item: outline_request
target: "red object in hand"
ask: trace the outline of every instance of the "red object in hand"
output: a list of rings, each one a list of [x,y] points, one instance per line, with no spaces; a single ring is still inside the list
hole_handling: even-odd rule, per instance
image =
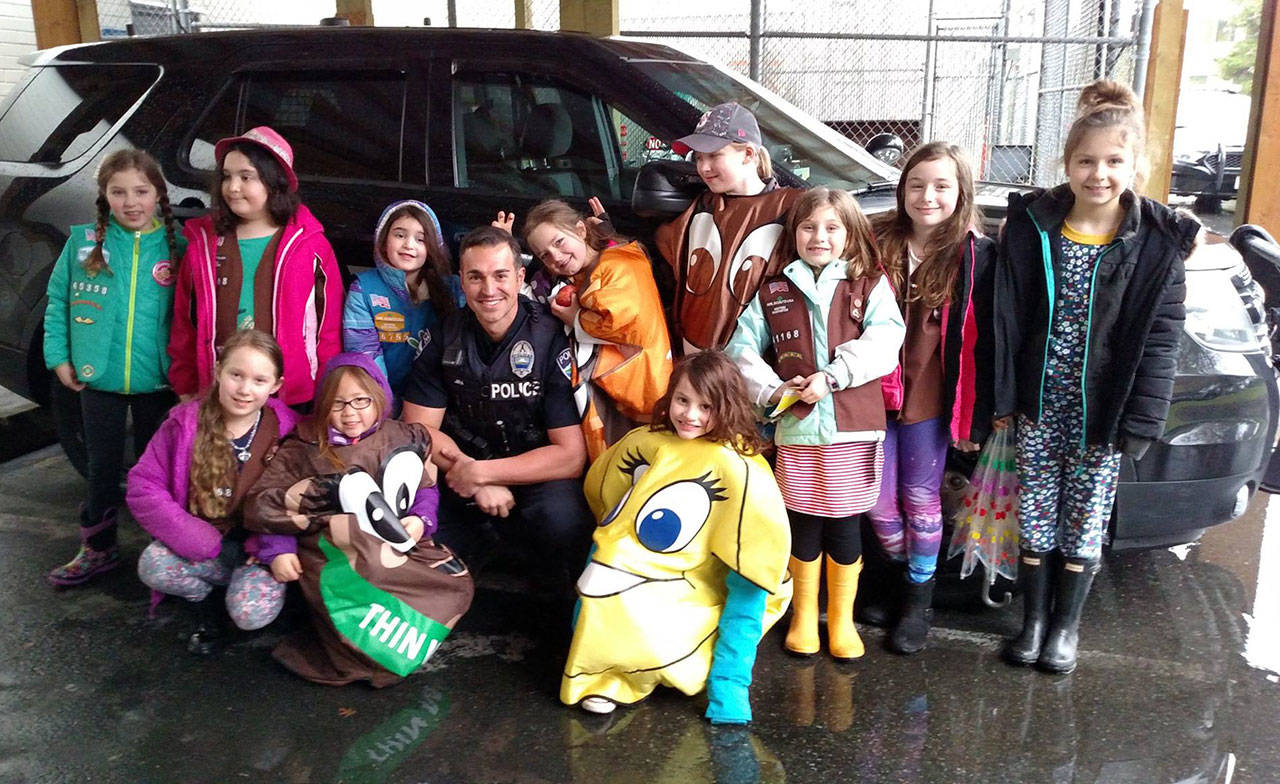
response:
[[[567,307],[571,305],[577,290],[573,284],[565,284],[558,292],[555,298],[555,303],[562,307]]]

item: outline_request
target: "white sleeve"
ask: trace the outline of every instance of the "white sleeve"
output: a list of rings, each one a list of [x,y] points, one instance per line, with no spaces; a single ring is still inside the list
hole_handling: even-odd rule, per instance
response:
[[[772,367],[764,359],[761,352],[769,340],[769,334],[758,295],[751,302],[739,318],[734,332],[724,351],[736,364],[743,376],[748,394],[757,406],[767,407],[773,393],[783,382]]]
[[[858,386],[891,373],[899,362],[899,353],[905,337],[905,323],[887,277],[882,276],[868,296],[863,323],[863,331],[860,337],[836,346],[834,359],[823,369],[837,381],[836,390]]]

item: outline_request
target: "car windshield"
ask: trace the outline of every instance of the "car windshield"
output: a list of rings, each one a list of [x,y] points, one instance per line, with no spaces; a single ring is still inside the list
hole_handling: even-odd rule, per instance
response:
[[[734,101],[749,109],[755,115],[775,166],[783,167],[810,185],[822,185],[854,191],[865,190],[873,184],[897,179],[897,170],[883,164],[857,145],[778,96],[727,71],[706,63],[682,61],[634,60],[631,64],[701,111],[720,103]]]

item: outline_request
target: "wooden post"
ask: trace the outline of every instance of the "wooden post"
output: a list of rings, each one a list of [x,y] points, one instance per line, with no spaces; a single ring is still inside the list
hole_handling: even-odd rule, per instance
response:
[[[515,13],[515,28],[527,30],[534,29],[533,12],[533,0],[513,0]]]
[[[1237,225],[1247,223],[1261,225],[1274,235],[1280,232],[1280,194],[1275,187],[1273,176],[1254,177],[1254,172],[1275,172],[1280,170],[1280,38],[1276,22],[1278,0],[1263,0],[1252,94],[1253,99],[1241,175],[1241,180],[1236,213]]]
[[[619,0],[560,0],[560,29],[567,31],[578,31],[601,37],[619,34]]]
[[[372,7],[372,0],[336,0],[335,9],[335,15],[347,18],[351,26],[374,26],[374,17]]]
[[[1150,169],[1142,189],[1143,195],[1160,202],[1167,202],[1171,180],[1173,145],[1187,23],[1187,13],[1184,9],[1182,0],[1160,0],[1153,17],[1151,49],[1143,102],[1147,126],[1146,151]]]
[[[42,49],[63,45],[99,41],[101,36],[95,0],[31,0],[37,47]]]

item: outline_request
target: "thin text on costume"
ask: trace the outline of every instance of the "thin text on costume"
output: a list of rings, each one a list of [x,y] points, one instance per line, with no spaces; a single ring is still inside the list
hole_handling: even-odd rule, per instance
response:
[[[412,660],[417,660],[422,652],[423,645],[429,639],[427,635],[419,633],[408,621],[393,615],[388,609],[375,602],[371,604],[358,628],[366,629],[372,621],[373,626],[370,632],[372,636],[395,652]],[[429,658],[439,641],[433,640],[425,658]]]

